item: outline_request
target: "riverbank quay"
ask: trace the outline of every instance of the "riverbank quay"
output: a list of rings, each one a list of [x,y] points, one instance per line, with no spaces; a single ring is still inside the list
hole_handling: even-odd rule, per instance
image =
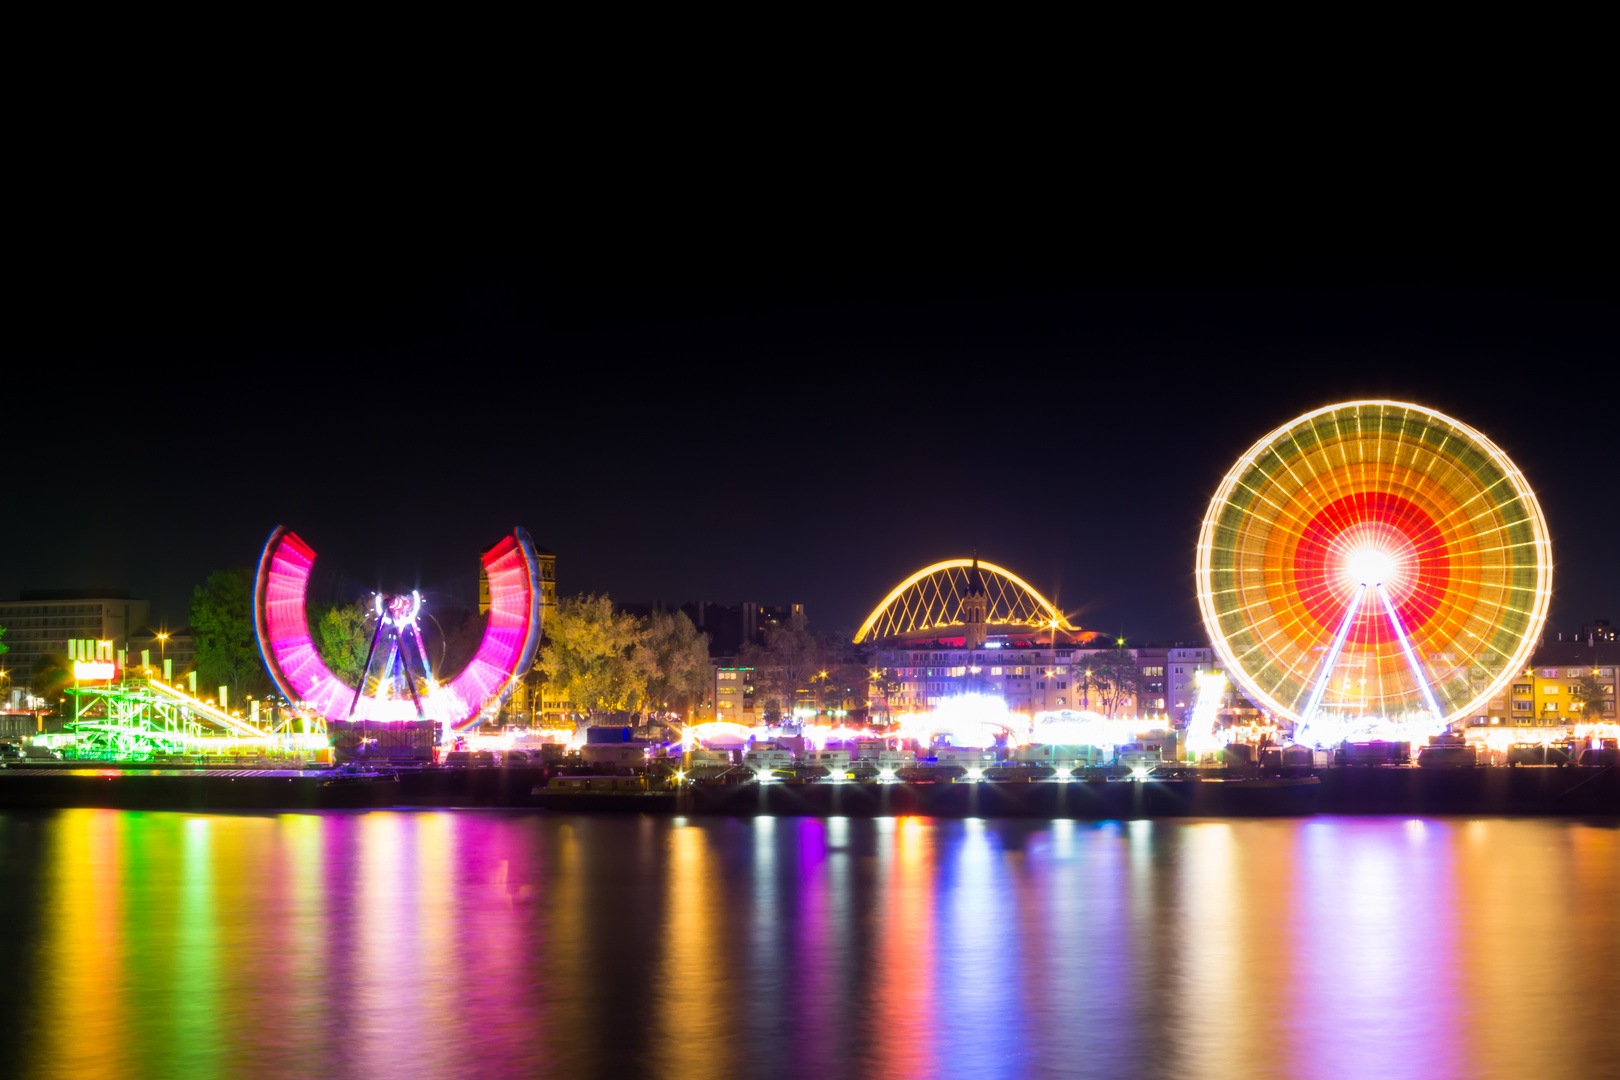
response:
[[[811,816],[1052,817],[1095,820],[1145,818],[1302,816],[1314,814],[1620,816],[1620,772],[1612,768],[1427,770],[1413,768],[1341,769],[1290,778],[1097,780],[1060,782],[855,783],[696,785],[675,793],[565,792],[536,790],[538,804],[557,811],[640,810],[693,814]]]
[[[1314,814],[1439,814],[1597,816],[1620,815],[1620,771],[1613,767],[1426,769],[1405,767],[1331,768],[1293,777],[1259,776],[1200,779],[1092,779],[1024,781],[755,783],[684,786],[671,792],[553,790],[545,768],[436,768],[379,771],[126,768],[64,761],[52,767],[25,766],[0,769],[0,809],[95,808],[150,810],[303,810],[403,807],[446,808],[532,808],[571,812],[639,812],[749,816],[753,815],[1132,818],[1299,816]]]
[[[434,769],[349,772],[328,769],[274,770],[200,768],[190,769],[126,768],[65,761],[53,768],[9,767],[0,771],[0,809],[106,808],[140,810],[303,810],[405,807],[468,808],[537,807],[530,793],[548,777],[545,769]]]

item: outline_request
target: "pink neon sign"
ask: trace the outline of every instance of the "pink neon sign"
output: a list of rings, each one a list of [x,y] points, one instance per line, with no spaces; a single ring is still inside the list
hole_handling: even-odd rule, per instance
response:
[[[305,604],[306,591],[317,553],[295,534],[279,526],[271,535],[261,556],[256,587],[256,623],[261,654],[278,686],[289,700],[305,702],[327,720],[405,721],[419,719],[413,700],[386,700],[363,694],[355,704],[355,690],[327,670],[309,634]],[[455,727],[474,717],[508,690],[513,675],[529,668],[540,639],[536,559],[529,535],[519,527],[481,557],[490,585],[490,609],[484,635],[472,660],[451,682],[432,689],[422,702],[427,718]]]

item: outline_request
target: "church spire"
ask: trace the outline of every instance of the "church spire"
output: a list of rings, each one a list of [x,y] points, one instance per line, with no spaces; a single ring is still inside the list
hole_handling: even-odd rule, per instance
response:
[[[984,646],[987,636],[988,599],[975,546],[972,564],[967,574],[966,591],[961,603],[965,633],[964,638],[965,647],[970,649]]]

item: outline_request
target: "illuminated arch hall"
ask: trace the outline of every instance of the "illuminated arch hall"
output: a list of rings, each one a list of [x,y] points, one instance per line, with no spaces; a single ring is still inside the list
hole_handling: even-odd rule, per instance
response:
[[[991,638],[1024,638],[1036,633],[1050,635],[1053,631],[1073,642],[1081,631],[1067,621],[1051,602],[1010,571],[976,558],[945,560],[919,570],[896,586],[867,618],[853,639],[857,643],[870,641],[941,640],[968,647],[981,645]]]
[[[1545,621],[1551,586],[1550,544],[1541,508],[1519,468],[1484,435],[1429,408],[1391,401],[1359,401],[1323,408],[1289,422],[1259,440],[1230,470],[1208,506],[1196,554],[1196,584],[1203,621],[1224,667],[1254,702],[1284,718],[1316,728],[1348,731],[1374,718],[1420,718],[1433,725],[1475,716],[1525,664]]]
[[[1026,714],[1077,707],[1080,692],[1070,672],[1077,648],[1100,636],[1072,625],[1052,603],[1013,572],[975,557],[946,560],[923,568],[902,581],[874,608],[855,636],[855,642],[875,644],[874,663],[892,671],[897,686],[886,702],[891,713],[934,710],[944,699],[967,693],[986,693],[1003,697],[1012,712]]]

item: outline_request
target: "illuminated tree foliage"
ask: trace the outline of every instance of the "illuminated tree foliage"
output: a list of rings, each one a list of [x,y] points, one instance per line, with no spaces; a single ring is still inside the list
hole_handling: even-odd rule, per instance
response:
[[[685,711],[696,705],[708,688],[710,675],[707,634],[698,631],[684,612],[655,611],[642,623],[633,657],[644,678],[642,709],[647,712]]]
[[[1573,701],[1581,705],[1582,718],[1589,722],[1598,722],[1605,719],[1603,705],[1606,698],[1606,685],[1598,680],[1595,675],[1588,673],[1582,675],[1571,683],[1569,691]]]
[[[29,685],[32,694],[45,700],[53,706],[59,703],[67,687],[74,683],[73,663],[66,654],[52,652],[43,656],[37,661],[35,671]]]
[[[609,713],[630,710],[647,699],[647,673],[634,655],[641,633],[640,621],[631,615],[615,612],[610,597],[593,594],[561,599],[546,628],[547,640],[541,651],[540,666],[548,683],[578,709],[596,719]]]
[[[349,605],[335,605],[322,614],[317,624],[316,643],[318,652],[329,670],[340,679],[353,686],[358,686],[364,674],[367,656],[375,629],[375,618],[364,603],[357,602]]]
[[[252,571],[239,567],[213,572],[205,585],[195,588],[191,608],[191,622],[196,648],[196,667],[199,678],[199,690],[206,697],[217,685],[229,686],[233,701],[242,699],[242,695],[262,692],[270,683],[259,654],[254,627],[253,601],[254,585]]]
[[[795,612],[786,624],[766,627],[763,632],[764,644],[746,642],[738,652],[738,666],[753,669],[753,683],[766,720],[775,721],[790,715],[795,704],[809,695],[812,680],[823,667],[825,652],[822,642],[808,630],[803,612]]]
[[[763,645],[748,643],[739,650],[738,665],[753,669],[753,680],[767,720],[790,717],[795,707],[820,709],[857,708],[865,704],[870,672],[862,665],[845,663],[840,642],[831,641],[809,631],[803,613],[795,613],[786,625],[765,627]]]
[[[1142,680],[1139,666],[1135,658],[1128,649],[1121,647],[1101,652],[1084,653],[1077,657],[1077,669],[1073,679],[1094,711],[1112,719],[1127,700],[1137,694]]]

